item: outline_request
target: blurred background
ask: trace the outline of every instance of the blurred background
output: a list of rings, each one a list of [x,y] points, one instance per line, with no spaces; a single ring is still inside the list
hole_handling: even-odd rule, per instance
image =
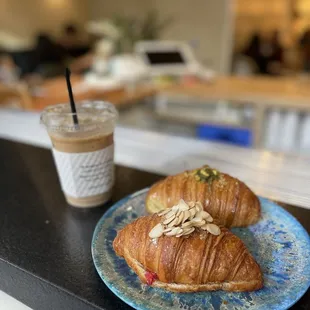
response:
[[[310,1],[304,0],[192,0],[116,0],[110,1],[90,0],[0,0],[0,109],[39,111],[49,105],[68,101],[65,82],[63,76],[65,67],[69,66],[72,72],[73,90],[77,101],[87,99],[112,101],[119,110],[121,126],[166,133],[172,135],[203,139],[250,148],[257,148],[306,156],[310,155]]]

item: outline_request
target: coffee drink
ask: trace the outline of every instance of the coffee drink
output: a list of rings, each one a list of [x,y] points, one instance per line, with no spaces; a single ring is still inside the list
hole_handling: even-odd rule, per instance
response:
[[[113,135],[117,113],[113,105],[107,103],[94,101],[96,102],[84,102],[77,105],[78,126],[73,123],[72,114],[69,109],[68,105],[58,105],[50,107],[44,110],[41,117],[41,121],[46,127],[53,145],[53,153],[60,180],[67,202],[71,205],[78,207],[91,207],[101,205],[110,199],[114,182],[114,148]]]

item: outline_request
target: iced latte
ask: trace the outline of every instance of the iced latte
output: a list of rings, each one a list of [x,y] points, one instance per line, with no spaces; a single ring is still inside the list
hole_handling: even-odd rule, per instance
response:
[[[101,205],[110,199],[114,182],[114,148],[113,135],[117,116],[117,112],[112,104],[101,102],[83,102],[76,105],[78,120],[78,125],[74,124],[71,111],[68,104],[61,104],[49,107],[44,110],[41,116],[41,121],[46,127],[52,142],[53,148],[53,153],[62,189],[69,204],[78,207],[91,207]]]

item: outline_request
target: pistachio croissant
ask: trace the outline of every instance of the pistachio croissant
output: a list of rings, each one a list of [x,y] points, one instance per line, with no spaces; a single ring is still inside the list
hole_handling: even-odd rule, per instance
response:
[[[215,290],[238,291],[250,291],[259,289],[263,286],[262,274],[260,268],[241,240],[225,228],[221,228],[221,232],[218,236],[199,229],[188,235],[179,237],[162,235],[157,239],[151,239],[148,234],[161,220],[160,216],[155,214],[139,218],[119,231],[113,243],[113,247],[117,255],[124,257],[127,263],[137,274],[142,282],[157,287],[177,292],[190,292]]]
[[[196,202],[199,201],[203,206],[204,210],[211,214],[212,217],[216,219],[218,223],[227,227],[237,227],[250,225],[256,223],[260,217],[260,203],[256,195],[242,182],[235,178],[211,168],[207,165],[199,169],[184,172],[167,178],[153,185],[149,191],[146,200],[146,208],[149,213],[155,213],[167,208],[169,208],[176,204],[181,199],[188,203],[192,201]]]

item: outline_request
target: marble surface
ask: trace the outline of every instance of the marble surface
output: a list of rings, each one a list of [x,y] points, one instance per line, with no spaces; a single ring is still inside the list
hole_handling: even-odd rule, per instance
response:
[[[293,157],[257,150],[250,150],[192,139],[121,127],[116,128],[116,162],[123,165],[148,171],[164,174],[170,174],[206,163],[213,165],[240,178],[252,187],[257,194],[270,198],[306,208],[310,208],[310,194],[306,187],[310,180],[309,169],[310,159],[302,157]],[[45,130],[39,123],[39,113],[15,111],[0,109],[0,137],[50,149],[51,145]],[[15,310],[30,310],[26,306],[0,291],[0,309]]]
[[[116,151],[115,156],[116,163],[130,167],[162,174],[173,174],[183,170],[197,167],[206,163],[239,178],[252,188],[256,194],[285,203],[310,209],[310,193],[308,189],[310,182],[310,175],[309,171],[310,157],[293,156],[268,152],[263,150],[245,149],[232,146],[148,131],[118,126],[115,132]],[[40,113],[16,111],[0,109],[0,137],[47,148],[52,147],[44,127],[39,124]]]
[[[1,291],[0,292],[0,309],[13,310],[31,310],[31,308],[30,308],[7,294]]]

